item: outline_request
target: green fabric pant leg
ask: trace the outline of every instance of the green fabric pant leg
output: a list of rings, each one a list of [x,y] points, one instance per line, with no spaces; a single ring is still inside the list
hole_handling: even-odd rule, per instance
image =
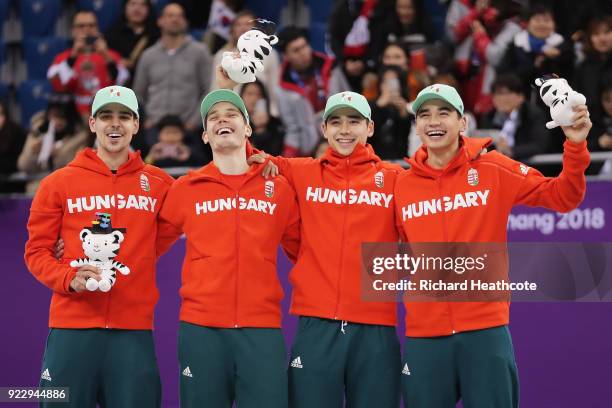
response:
[[[180,321],[178,341],[178,352],[180,368],[180,408],[198,408],[207,405],[212,407],[230,408],[234,399],[235,371],[231,345],[221,329],[204,327]]]
[[[285,341],[281,330],[272,328],[246,328],[244,329],[229,329],[232,341],[235,358],[236,374],[236,407],[241,408],[256,408],[260,407],[273,408],[288,408],[287,355]]]
[[[161,406],[161,385],[154,348],[152,332],[148,330],[69,329],[51,329],[47,343],[43,365],[43,373],[40,386],[53,387],[69,387],[69,404],[41,403],[40,407],[66,407],[95,408],[98,401],[101,407],[138,408],[145,406],[154,408]]]
[[[519,389],[518,374],[510,332],[507,325],[493,328],[462,333],[457,345],[457,357],[462,398],[464,408],[517,408],[519,404]]]
[[[290,407],[295,408],[309,407],[333,408],[342,407],[345,400],[347,408],[375,407],[388,408],[395,408],[399,407],[400,383],[400,352],[398,339],[394,327],[361,324],[301,316],[290,359],[289,376]]]
[[[461,333],[449,336],[430,338],[406,338],[404,350],[404,365],[402,371],[402,390],[405,406],[409,408],[454,408],[460,398],[464,408],[517,408],[519,403],[519,388],[517,371],[511,339],[507,326],[492,328]]]
[[[107,340],[101,375],[102,387],[100,398],[100,408],[120,408],[161,407],[161,382],[157,363],[152,330],[106,330]]]
[[[405,337],[403,364],[401,368],[402,396],[406,408],[454,408],[460,397],[459,384],[455,357],[453,336],[430,338],[419,338]]]
[[[69,403],[58,403],[42,402],[38,405],[42,408],[55,407],[95,408],[97,400],[100,377],[99,370],[102,364],[99,355],[93,350],[103,350],[105,340],[98,330],[90,329],[59,329],[51,328],[48,336],[43,359],[40,387],[69,387]]]
[[[286,361],[286,348],[281,330],[274,328],[251,328],[229,329],[207,327],[181,322],[179,330],[180,392],[181,408],[206,406],[217,407],[231,407],[235,399],[237,408],[261,407],[272,408],[286,408],[288,404]]]

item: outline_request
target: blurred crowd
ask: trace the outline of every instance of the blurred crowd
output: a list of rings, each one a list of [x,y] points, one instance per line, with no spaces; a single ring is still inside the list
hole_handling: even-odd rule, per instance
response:
[[[236,88],[245,101],[253,130],[250,143],[272,155],[319,156],[327,147],[320,130],[321,112],[329,95],[346,90],[362,93],[370,101],[376,129],[370,142],[381,159],[399,160],[414,153],[421,145],[414,128],[410,103],[419,91],[431,83],[444,83],[457,87],[464,100],[469,121],[468,136],[493,136],[495,149],[520,161],[542,153],[561,153],[563,138],[561,131],[544,128],[550,114],[537,95],[534,79],[553,73],[568,79],[573,88],[586,96],[594,125],[588,141],[590,151],[612,150],[612,2],[560,0],[336,0],[328,4],[324,46],[314,46],[302,14],[278,23],[279,42],[257,81]],[[133,144],[147,162],[162,167],[198,167],[211,160],[210,152],[201,140],[202,127],[198,106],[204,95],[215,87],[214,74],[224,52],[235,50],[238,37],[252,27],[256,18],[268,18],[248,10],[242,0],[222,0],[169,2],[157,8],[148,0],[126,0],[118,20],[102,33],[96,12],[75,8],[70,18],[70,46],[55,56],[46,73],[52,89],[45,108],[21,123],[9,111],[9,104],[0,102],[0,192],[35,191],[37,176],[66,165],[78,151],[95,142],[87,124],[92,97],[98,89],[115,83],[134,88],[142,111],[140,131]],[[604,163],[592,163],[590,174],[611,171]],[[439,11],[432,17],[433,2]]]

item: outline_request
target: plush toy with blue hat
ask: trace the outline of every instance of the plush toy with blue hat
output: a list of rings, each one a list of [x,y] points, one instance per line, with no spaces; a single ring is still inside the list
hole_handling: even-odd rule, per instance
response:
[[[123,275],[127,275],[131,272],[127,266],[119,262],[114,259],[118,254],[121,244],[124,240],[126,230],[123,228],[113,228],[111,222],[111,214],[108,213],[96,212],[97,219],[92,222],[92,227],[85,227],[80,233],[80,238],[82,242],[82,247],[86,257],[74,260],[70,262],[70,266],[77,268],[86,265],[91,265],[100,269],[100,280],[98,281],[92,278],[87,279],[86,284],[86,288],[90,291],[94,291],[99,290],[103,292],[108,292],[115,283],[117,270]]]

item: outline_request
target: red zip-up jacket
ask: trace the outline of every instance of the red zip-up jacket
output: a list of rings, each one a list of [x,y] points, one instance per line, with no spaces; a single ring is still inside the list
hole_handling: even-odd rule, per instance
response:
[[[182,301],[180,320],[204,326],[231,328],[244,327],[281,327],[281,303],[283,291],[277,275],[276,261],[278,246],[281,242],[291,260],[295,260],[299,249],[299,215],[294,191],[283,176],[268,181],[261,176],[262,165],[252,165],[239,187],[227,182],[213,162],[199,169],[179,178],[171,188],[159,217],[186,234],[186,252],[182,270],[182,285],[180,292]]]
[[[480,151],[491,143],[490,139],[461,138],[459,154],[443,169],[435,169],[426,164],[427,151],[424,146],[408,161],[412,168],[399,176],[395,188],[395,199],[398,223],[404,239],[410,242],[478,242],[503,243],[507,240],[507,219],[514,205],[540,206],[562,212],[567,212],[577,207],[584,198],[586,187],[585,171],[591,161],[585,142],[577,144],[567,140],[564,145],[563,170],[557,178],[544,177],[541,173],[495,151],[480,156]],[[429,337],[449,335],[460,332],[487,328],[509,324],[509,302],[406,302],[406,337]],[[467,192],[470,198],[458,201],[470,204],[433,213],[425,211],[422,202],[445,197],[466,197]]]
[[[347,321],[358,323],[386,325],[391,326],[396,324],[396,305],[392,302],[367,302],[362,300],[361,285],[361,244],[369,242],[397,242],[399,238],[395,225],[393,198],[393,188],[396,177],[402,167],[381,161],[370,146],[358,145],[350,156],[342,156],[329,148],[322,158],[271,158],[294,186],[297,195],[302,222],[301,233],[301,250],[296,264],[290,275],[290,281],[293,287],[291,309],[291,314]]]
[[[55,328],[91,328],[152,329],[153,315],[158,296],[155,280],[155,265],[158,254],[167,248],[171,242],[171,226],[158,224],[157,217],[173,179],[159,168],[145,164],[138,153],[130,153],[128,161],[114,174],[92,149],[84,149],[67,166],[54,172],[43,179],[32,203],[28,225],[29,238],[25,247],[25,261],[33,276],[53,291],[50,308],[49,325]],[[117,272],[116,282],[108,293],[88,291],[77,293],[71,291],[69,286],[78,269],[70,266],[70,261],[85,257],[80,233],[83,229],[92,227],[92,221],[97,219],[96,212],[110,213],[112,228],[123,228],[124,239],[114,260],[129,267],[130,272],[127,276]],[[59,237],[65,242],[64,257],[58,261],[54,255],[54,247]]]

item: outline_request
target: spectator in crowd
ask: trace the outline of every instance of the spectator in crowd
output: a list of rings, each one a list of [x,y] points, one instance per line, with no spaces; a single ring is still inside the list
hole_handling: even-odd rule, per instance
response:
[[[26,139],[26,134],[24,130],[19,124],[12,120],[9,114],[7,103],[0,100],[0,173],[3,175],[9,175],[17,171],[17,159],[22,149]]]
[[[389,1],[371,0],[336,0],[332,6],[328,22],[328,28],[330,47],[336,59],[339,63],[346,58],[360,58],[365,56],[368,46],[371,30],[371,21],[380,10],[391,11],[388,5]],[[370,68],[374,68],[374,63],[370,61]]]
[[[602,116],[602,107],[599,102],[602,88],[602,80],[612,75],[612,15],[598,17],[593,19],[588,23],[584,37],[585,47],[585,58],[583,62],[576,67],[573,84],[574,88],[585,95],[589,109],[591,113],[594,123],[597,123]]]
[[[478,115],[482,114],[490,110],[492,103],[490,92],[490,86],[495,76],[495,70],[501,62],[509,45],[515,36],[521,29],[515,17],[521,12],[518,3],[512,1],[498,0],[452,0],[446,18],[446,35],[456,47],[455,52],[455,70],[462,87],[461,93],[466,108]]]
[[[109,47],[117,51],[121,56],[121,62],[130,72],[130,84],[136,69],[137,63],[144,50],[155,43],[159,37],[159,30],[156,24],[156,20],[155,11],[150,0],[126,0],[123,13],[113,27],[106,33],[106,37]]]
[[[553,11],[556,24],[556,31],[562,35],[567,39],[575,39],[584,28],[586,22],[597,16],[612,15],[612,2],[608,1],[594,0],[530,0],[528,4],[532,5],[541,4]]]
[[[76,109],[72,97],[66,94],[56,94],[51,97],[46,110],[39,112],[32,117],[30,125],[30,131],[17,162],[18,169],[30,175],[52,171],[63,167],[73,160],[76,154],[91,143],[90,133],[83,123]],[[26,189],[31,194],[37,189],[39,180],[29,182]]]
[[[267,92],[262,82],[256,80],[255,82],[244,84],[241,90],[240,94],[245,104],[249,117],[251,127],[253,131],[249,139],[251,144],[258,149],[262,150],[273,156],[281,155],[283,151],[285,130],[282,122],[270,113],[269,101]]]
[[[17,171],[17,159],[23,148],[26,138],[26,134],[19,124],[18,124],[11,119],[5,102],[0,102],[0,176],[3,179]],[[6,192],[7,189],[4,184],[4,180],[0,180],[0,192]]]
[[[555,21],[551,10],[542,5],[535,5],[528,10],[525,29],[516,34],[513,41],[509,46],[505,56],[498,68],[498,72],[512,72],[518,74],[522,79],[526,89],[530,89],[535,78],[548,74],[553,73],[565,78],[571,79],[573,64],[573,45],[570,41],[566,41],[560,33],[555,32]]]
[[[256,72],[257,79],[261,81],[266,88],[266,92],[269,96],[269,101],[272,114],[278,115],[278,109],[276,91],[279,84],[280,58],[276,50],[272,49],[270,54],[263,60],[264,68],[263,72]],[[224,52],[231,51],[237,51],[237,42],[240,36],[254,27],[255,27],[257,22],[254,13],[248,10],[242,10],[236,16],[230,27],[230,37],[228,41],[213,57],[213,67],[220,66]],[[213,70],[211,78],[211,89],[217,89],[215,78],[215,73]],[[235,89],[238,93],[241,89]]]
[[[214,54],[219,51],[230,38],[231,27],[237,15],[243,8],[244,4],[244,0],[208,0],[204,1],[200,0],[183,0],[183,4],[187,3],[187,7],[193,8],[198,3],[208,4],[206,24],[191,25],[198,28],[206,25],[206,31],[203,37],[203,41],[208,47],[211,53]],[[199,18],[195,18],[188,14],[190,21],[194,21]],[[202,6],[200,5],[195,7],[200,9],[200,13]],[[190,7],[188,3],[193,3]]]
[[[199,165],[195,157],[193,157],[191,149],[184,142],[184,127],[181,118],[176,115],[167,115],[161,119],[157,126],[158,130],[158,142],[152,146],[145,160],[146,163],[154,165],[158,167],[194,167]]]
[[[371,38],[368,55],[372,59],[376,60],[378,53],[390,43],[397,42],[402,43],[409,50],[423,49],[426,45],[434,42],[436,35],[434,30],[434,26],[424,8],[423,0],[394,0],[395,5],[394,9],[384,15],[380,13],[376,14],[378,18],[374,18],[371,25]]]
[[[604,81],[600,99],[602,114],[593,124],[593,128],[590,134],[589,142],[589,151],[612,151],[612,77],[609,77]],[[609,164],[606,173],[608,174],[612,174],[612,163]]]
[[[537,154],[545,153],[549,146],[548,140],[552,135],[545,127],[547,119],[545,113],[537,106],[529,102],[526,97],[526,90],[522,81],[517,75],[510,73],[499,75],[492,85],[493,101],[494,109],[484,116],[480,122],[480,127],[484,129],[500,129],[499,135],[495,141],[496,150],[516,160],[523,160]]]
[[[358,93],[363,93],[364,78],[366,74],[366,65],[361,57],[344,57],[332,71],[330,79],[329,90],[329,94],[333,94],[345,91],[352,91]]]
[[[407,108],[408,100],[407,83],[402,80],[406,75],[398,66],[383,66],[379,73],[379,97],[372,106],[372,118],[375,124],[374,131],[370,143],[378,156],[384,160],[402,159],[408,155],[408,138],[411,126],[411,118]]]
[[[125,84],[129,78],[129,71],[121,62],[121,57],[116,51],[109,49],[106,41],[99,31],[96,15],[91,11],[79,11],[74,15],[71,32],[73,43],[72,48],[64,51],[57,55],[47,72],[47,76],[56,92],[66,92],[74,95],[77,109],[83,120],[87,121],[90,112],[90,108],[94,94],[101,88],[115,84]]]
[[[304,30],[289,26],[279,33],[279,47],[283,56],[280,85],[278,92],[279,107],[282,119],[286,127],[285,146],[283,155],[289,157],[310,155],[320,138],[321,113],[329,95],[329,81],[334,60],[326,55],[312,50]]]
[[[157,142],[157,133],[156,124],[165,116],[171,114],[180,116],[187,132],[193,135],[201,130],[201,120],[199,116],[199,104],[210,87],[212,59],[206,46],[193,40],[187,33],[188,26],[182,6],[177,3],[170,3],[164,7],[158,20],[161,36],[157,43],[143,52],[137,67],[133,88],[147,114],[144,123],[147,142],[151,145]]]
[[[429,84],[429,79],[425,70],[425,63],[420,61],[418,69],[413,69],[409,52],[406,49],[401,43],[390,43],[385,48],[383,52],[381,61],[383,66],[395,66],[401,69],[404,74],[403,82],[407,83],[407,96],[409,100],[415,98],[418,93],[422,89]]]

